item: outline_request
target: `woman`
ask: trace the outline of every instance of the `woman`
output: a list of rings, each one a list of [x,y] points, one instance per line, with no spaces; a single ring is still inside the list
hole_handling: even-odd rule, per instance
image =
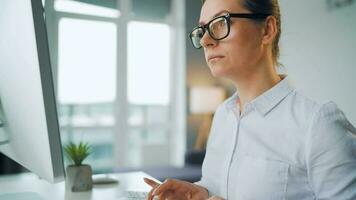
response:
[[[290,199],[294,200],[313,199],[356,199],[356,145],[349,132],[356,133],[355,129],[347,120],[334,103],[319,104],[303,96],[289,85],[286,76],[278,74],[276,69],[279,53],[278,44],[281,28],[278,0],[206,0],[202,7],[199,26],[193,30],[190,36],[195,48],[203,47],[207,63],[213,76],[229,78],[234,84],[238,92],[224,102],[216,111],[208,143],[206,156],[203,165],[201,181],[194,184],[177,180],[167,180],[161,185],[149,179],[144,181],[152,187],[149,199],[156,195],[160,199],[207,199],[260,200],[269,200]]]

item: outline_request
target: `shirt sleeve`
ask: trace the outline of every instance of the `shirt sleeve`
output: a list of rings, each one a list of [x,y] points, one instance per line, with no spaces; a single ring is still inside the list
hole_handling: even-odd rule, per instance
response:
[[[347,119],[341,110],[337,108],[336,104],[331,102],[323,105],[315,115],[311,125],[307,143],[306,144],[306,160],[309,183],[314,192],[316,199],[340,199],[344,200],[349,199],[356,199],[356,144],[355,137],[351,135],[356,134],[355,129]]]

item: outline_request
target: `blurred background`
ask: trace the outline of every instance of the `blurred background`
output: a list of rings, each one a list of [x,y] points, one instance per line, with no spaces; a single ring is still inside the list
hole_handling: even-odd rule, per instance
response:
[[[135,170],[142,170],[161,180],[169,177],[195,181],[201,177],[201,166],[213,114],[218,104],[235,92],[233,85],[227,80],[212,77],[206,64],[202,50],[195,50],[191,45],[187,35],[198,23],[201,5],[201,0],[43,0],[45,11],[53,71],[55,83],[62,143],[85,141],[91,144],[93,152],[86,162],[92,165],[94,173],[116,172]],[[281,73],[289,74],[291,81],[307,95],[322,101],[330,99],[336,101],[353,123],[356,124],[356,110],[353,104],[356,99],[356,94],[353,89],[355,85],[356,64],[356,4],[354,0],[302,0],[296,1],[280,0],[282,15],[281,61]],[[3,156],[0,156],[0,173],[17,173],[25,170]]]

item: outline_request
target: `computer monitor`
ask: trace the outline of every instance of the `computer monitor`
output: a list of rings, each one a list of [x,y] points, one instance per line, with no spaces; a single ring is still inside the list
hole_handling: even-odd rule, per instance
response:
[[[54,89],[50,61],[47,35],[44,16],[44,11],[41,0],[0,0],[0,115],[1,119],[0,136],[0,151],[26,168],[40,177],[52,183],[60,181],[64,179],[64,168],[57,113]]]

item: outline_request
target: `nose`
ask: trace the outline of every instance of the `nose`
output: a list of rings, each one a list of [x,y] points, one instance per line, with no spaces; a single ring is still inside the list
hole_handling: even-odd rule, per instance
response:
[[[202,46],[203,47],[205,48],[214,46],[216,45],[218,41],[214,40],[209,34],[208,31],[206,31],[200,41],[200,42]]]

